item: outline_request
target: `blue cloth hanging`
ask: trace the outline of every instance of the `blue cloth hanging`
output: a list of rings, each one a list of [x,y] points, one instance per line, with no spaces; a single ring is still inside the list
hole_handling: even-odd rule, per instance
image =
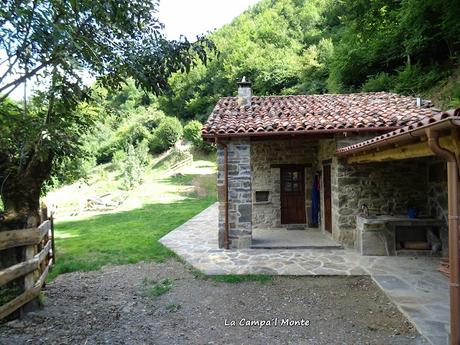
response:
[[[311,224],[314,225],[318,225],[319,221],[319,215],[320,193],[320,186],[319,175],[317,174],[316,173],[313,179],[311,193],[311,200],[312,204],[311,211]]]

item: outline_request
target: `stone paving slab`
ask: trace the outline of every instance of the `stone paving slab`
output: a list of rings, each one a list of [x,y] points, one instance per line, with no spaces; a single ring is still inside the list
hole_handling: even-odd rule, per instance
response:
[[[307,249],[316,248],[339,249],[343,249],[343,246],[324,233],[318,228],[311,228],[300,230],[289,230],[285,228],[280,228],[276,229],[253,229],[251,248],[266,248],[270,249],[279,248],[286,248],[290,249],[292,248]]]
[[[226,250],[218,248],[217,231],[218,208],[216,203],[162,238],[160,242],[175,252],[183,259],[197,269],[208,275],[225,274],[263,274],[286,275],[369,275],[427,339],[434,345],[448,345],[449,315],[449,281],[436,270],[440,258],[424,257],[414,257],[362,256],[351,250],[343,249],[254,249]]]

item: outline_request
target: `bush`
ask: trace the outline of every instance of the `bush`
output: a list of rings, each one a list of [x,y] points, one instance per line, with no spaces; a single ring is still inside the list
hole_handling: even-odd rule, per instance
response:
[[[419,94],[423,91],[431,87],[438,81],[442,74],[438,69],[432,67],[430,71],[424,71],[418,63],[414,65],[407,65],[403,68],[398,71],[397,79],[396,84],[394,90],[398,93],[409,95]]]
[[[394,79],[387,73],[383,72],[382,73],[378,73],[378,74],[369,78],[363,85],[361,90],[364,92],[369,92],[390,91],[392,88],[394,83]]]
[[[133,123],[127,122],[118,128],[118,129],[113,137],[107,141],[107,143],[101,146],[98,151],[96,155],[97,163],[100,164],[111,162],[113,160],[115,152],[122,150],[123,152],[129,143],[136,147],[143,141],[149,141],[151,136],[150,132],[142,123],[134,122]]]
[[[132,123],[127,123],[123,125],[117,130],[116,134],[116,138],[117,146],[121,148],[125,147],[129,142],[135,146],[144,140],[149,140],[151,133],[142,123],[138,122],[134,122]]]
[[[156,128],[158,127],[161,122],[165,117],[164,113],[161,111],[151,106],[151,107],[146,108],[142,108],[138,110],[140,116],[142,120],[143,126],[145,126],[151,132]]]
[[[184,128],[184,139],[189,142],[194,146],[196,147],[200,145],[203,141],[201,135],[201,131],[202,125],[199,121],[193,120],[189,122],[188,122],[186,126]]]
[[[151,151],[155,153],[160,153],[165,151],[174,145],[181,137],[183,133],[183,129],[181,124],[177,118],[171,117],[166,117],[161,120],[159,125],[154,132],[150,139],[149,146]]]
[[[145,107],[139,107],[128,114],[121,124],[117,124],[117,128],[115,132],[111,132],[110,128],[105,130],[104,133],[105,137],[100,139],[107,141],[99,147],[96,156],[98,165],[99,164],[107,163],[113,160],[115,151],[124,151],[128,144],[132,144],[135,148],[141,142],[145,140],[150,142],[154,129],[158,127],[161,122],[165,117],[164,113],[153,107],[143,108]]]
[[[199,121],[191,120],[184,128],[184,139],[192,144],[195,149],[201,151],[208,153],[213,150],[213,146],[203,140],[201,133],[202,125]]]
[[[148,148],[147,141],[142,141],[136,148],[131,144],[127,144],[126,151],[122,155],[118,150],[115,156],[118,162],[117,163],[121,171],[121,184],[124,189],[129,190],[135,187],[141,183],[144,172],[146,167],[148,163]]]

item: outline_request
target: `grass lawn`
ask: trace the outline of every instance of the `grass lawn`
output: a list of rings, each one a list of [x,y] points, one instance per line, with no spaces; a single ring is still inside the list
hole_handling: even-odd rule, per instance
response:
[[[145,260],[162,261],[169,257],[173,257],[174,253],[158,242],[160,238],[215,202],[214,196],[201,199],[197,198],[190,198],[175,202],[163,204],[150,204],[138,209],[116,213],[95,216],[87,219],[57,223],[55,231],[56,235],[57,261],[50,275],[50,279],[62,273],[77,271],[93,270],[98,269],[107,264],[120,264],[133,263]]]
[[[215,182],[215,163],[208,161],[194,161],[191,165],[182,169],[180,173],[173,177],[164,175],[156,169],[146,176],[144,184],[130,192],[122,207],[116,212],[97,214],[74,219],[68,217],[56,222],[55,228],[56,262],[50,275],[50,280],[63,272],[96,270],[107,264],[121,264],[134,263],[145,260],[163,261],[169,257],[175,257],[174,253],[158,242],[160,238],[209,206],[216,201]],[[114,182],[109,179],[100,179],[93,189],[102,188],[107,184]],[[70,194],[66,189],[63,194],[70,197],[78,198],[78,190]]]

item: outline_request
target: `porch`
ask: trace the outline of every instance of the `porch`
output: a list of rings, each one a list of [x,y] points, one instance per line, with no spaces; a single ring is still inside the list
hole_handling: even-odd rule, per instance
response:
[[[216,203],[161,239],[160,242],[175,252],[186,262],[207,275],[228,274],[259,274],[282,275],[322,276],[333,275],[369,275],[416,327],[420,333],[428,339],[431,344],[447,344],[449,324],[449,297],[448,280],[437,271],[439,258],[421,257],[360,256],[356,251],[349,249],[237,249],[227,250],[219,248],[216,229],[218,225],[218,206]]]
[[[343,249],[343,246],[337,242],[329,235],[317,228],[292,229],[288,227],[284,227],[282,228],[277,228],[263,229],[257,228],[253,229],[252,236],[251,248],[256,249]]]

